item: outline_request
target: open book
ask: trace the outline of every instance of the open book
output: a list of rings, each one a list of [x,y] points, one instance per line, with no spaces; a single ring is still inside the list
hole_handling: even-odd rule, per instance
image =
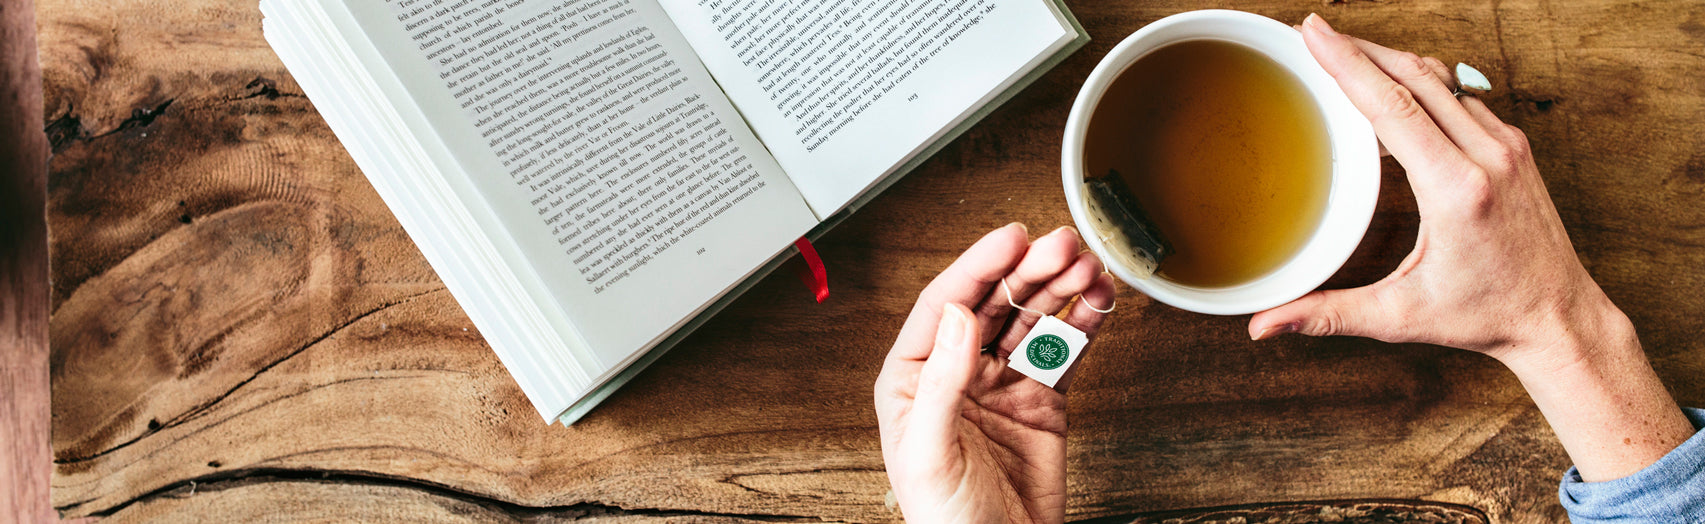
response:
[[[1083,43],[1088,35],[1056,0],[261,0],[266,38],[541,415],[570,424],[792,253],[793,241],[826,230]]]

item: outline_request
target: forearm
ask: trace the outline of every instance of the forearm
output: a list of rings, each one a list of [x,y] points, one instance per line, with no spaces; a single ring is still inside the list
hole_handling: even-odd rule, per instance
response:
[[[1692,436],[1695,430],[1651,368],[1630,321],[1606,300],[1585,312],[1571,315],[1563,335],[1546,343],[1549,347],[1521,352],[1524,356],[1503,362],[1516,374],[1551,426],[1585,481],[1594,483],[1628,476],[1655,462]]]

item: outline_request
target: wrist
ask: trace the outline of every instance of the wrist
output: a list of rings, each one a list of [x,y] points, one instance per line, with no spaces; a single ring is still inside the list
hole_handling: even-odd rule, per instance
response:
[[[1593,369],[1602,371],[1637,363],[1641,367],[1649,368],[1635,329],[1630,319],[1594,285],[1588,293],[1544,313],[1540,320],[1530,325],[1530,336],[1493,356],[1525,382],[1534,378],[1554,377],[1571,369]]]
[[[1605,297],[1600,303],[1577,309],[1535,325],[1551,336],[1539,337],[1522,351],[1510,351],[1500,360],[1516,375],[1563,445],[1584,480],[1594,482],[1624,477],[1652,464],[1693,434],[1693,427],[1675,403],[1647,360],[1630,320]]]

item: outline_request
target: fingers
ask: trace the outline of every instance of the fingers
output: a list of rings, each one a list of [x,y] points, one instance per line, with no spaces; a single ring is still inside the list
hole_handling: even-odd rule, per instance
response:
[[[1022,224],[1014,223],[989,233],[969,248],[953,263],[930,283],[920,295],[898,337],[889,359],[923,361],[929,354],[943,306],[950,303],[965,305],[977,304],[990,294],[991,289],[1019,263],[1029,249],[1027,232]]]
[[[1434,57],[1428,56],[1420,58],[1435,78],[1443,85],[1454,93],[1456,80],[1454,74],[1450,68],[1441,61]],[[1378,45],[1358,39],[1358,45],[1365,43],[1369,45]]]
[[[1509,126],[1493,113],[1485,103],[1477,96],[1455,96],[1454,92],[1457,87],[1457,79],[1452,69],[1443,62],[1433,57],[1422,57],[1433,73],[1446,88],[1452,91],[1457,102],[1464,108],[1474,121],[1494,139],[1502,139]]]
[[[1104,272],[1100,259],[1091,253],[1085,252],[1077,255],[1069,267],[1044,284],[1040,290],[1021,303],[1025,308],[1051,314],[1065,307],[1072,299],[1088,290]],[[1039,314],[1022,311],[1015,314],[1011,327],[1005,330],[995,346],[997,354],[1004,358],[1018,345],[1040,318]]]
[[[1409,178],[1417,196],[1422,202],[1443,200],[1441,175],[1474,169],[1473,163],[1440,129],[1408,88],[1392,80],[1349,38],[1335,32],[1316,15],[1310,15],[1303,25],[1302,35],[1310,51],[1325,70],[1336,79],[1354,105],[1369,119],[1382,143],[1410,172]]]
[[[1360,39],[1350,38],[1351,42],[1382,71],[1407,89],[1445,135],[1462,150],[1472,155],[1476,149],[1490,143],[1493,139],[1457,98],[1454,92],[1454,76],[1446,66],[1437,59],[1394,50]]]
[[[1066,323],[1082,331],[1093,341],[1098,331],[1108,314],[1096,311],[1096,307],[1105,312],[1114,306],[1115,290],[1114,280],[1111,274],[1102,273],[1098,275],[1088,288],[1082,292],[1081,296],[1064,318]],[[1065,394],[1081,366],[1074,365],[1056,382],[1055,390]],[[1079,355],[1077,362],[1082,362],[1088,350],[1086,346],[1084,353]],[[1094,343],[1087,346],[1093,347]]]
[[[1481,127],[1496,137],[1499,131],[1509,127],[1492,112],[1478,97],[1472,96],[1459,97],[1460,102]]]
[[[1399,341],[1404,330],[1399,317],[1392,314],[1376,285],[1352,289],[1315,291],[1287,304],[1254,315],[1249,324],[1249,334],[1253,340],[1260,340],[1287,333],[1297,333],[1313,336],[1359,336],[1390,342]]]
[[[957,439],[955,422],[959,416],[960,405],[975,374],[980,351],[977,339],[978,323],[968,310],[960,304],[948,303],[943,308],[934,346],[920,372],[917,391],[906,427],[906,440],[927,450],[940,450],[952,445]]]
[[[995,337],[1004,325],[1012,309],[1012,303],[1025,304],[1029,297],[1044,288],[1079,258],[1080,239],[1076,230],[1068,226],[1056,229],[1033,242],[1021,261],[1005,279],[1011,294],[1011,302],[997,280],[991,291],[974,310],[983,327],[980,341],[995,342]]]
[[[1116,290],[1112,274],[1103,273],[1098,275],[1088,288],[1082,292],[1081,296],[1068,313],[1064,320],[1068,324],[1082,331],[1093,341],[1102,323],[1108,314],[1101,311],[1110,311],[1115,305]]]

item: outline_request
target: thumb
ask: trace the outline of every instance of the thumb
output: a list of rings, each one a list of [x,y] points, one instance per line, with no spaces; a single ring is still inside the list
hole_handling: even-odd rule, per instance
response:
[[[928,449],[944,449],[956,442],[958,437],[954,423],[959,416],[961,403],[974,376],[980,351],[974,342],[981,332],[975,319],[965,307],[950,302],[944,308],[937,332],[935,346],[921,369],[917,391],[907,425],[907,438],[915,440]]]
[[[1315,291],[1289,303],[1257,314],[1251,318],[1248,330],[1253,340],[1261,340],[1288,333],[1297,333],[1313,336],[1356,336],[1387,340],[1392,333],[1390,316],[1383,314],[1385,309],[1375,286],[1348,289]]]

